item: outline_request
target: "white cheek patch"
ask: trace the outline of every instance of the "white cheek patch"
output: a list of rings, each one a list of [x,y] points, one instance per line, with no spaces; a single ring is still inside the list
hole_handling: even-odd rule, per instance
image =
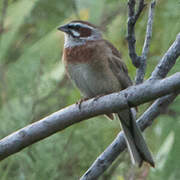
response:
[[[79,37],[80,35],[80,33],[76,32],[78,31],[72,30],[71,31],[74,37]]]
[[[85,41],[83,40],[78,39],[80,38],[74,38],[70,35],[69,34],[65,34],[65,40],[64,47],[67,48],[75,46],[77,46],[85,44]]]

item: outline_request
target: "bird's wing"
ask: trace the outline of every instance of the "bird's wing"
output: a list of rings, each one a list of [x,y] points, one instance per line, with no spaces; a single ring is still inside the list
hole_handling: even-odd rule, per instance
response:
[[[128,74],[128,71],[126,66],[124,62],[122,61],[120,52],[110,43],[111,42],[106,41],[105,42],[107,45],[111,50],[112,54],[109,56],[108,61],[110,67],[113,73],[116,77],[120,83],[122,88],[123,89],[124,89],[132,85],[133,84]]]

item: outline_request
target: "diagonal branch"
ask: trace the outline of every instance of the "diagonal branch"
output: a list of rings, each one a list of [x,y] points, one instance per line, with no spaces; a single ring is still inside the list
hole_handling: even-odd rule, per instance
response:
[[[177,73],[163,80],[150,80],[140,85],[132,86],[129,88],[124,90],[117,93],[110,94],[102,97],[97,100],[95,99],[91,99],[82,103],[81,105],[81,109],[79,109],[79,105],[74,104],[55,113],[39,121],[29,125],[17,131],[1,140],[0,141],[0,160],[4,159],[10,155],[15,153],[34,143],[68,127],[73,124],[79,122],[88,118],[102,114],[116,112],[122,109],[129,107],[133,107],[141,104],[155,99],[176,91],[180,89],[180,73]]]
[[[125,150],[126,146],[126,143],[124,137],[123,132],[120,132],[114,140],[106,149],[94,162],[91,166],[81,178],[80,180],[89,180],[96,179],[101,175],[104,173],[104,172],[112,163],[119,155],[121,153]],[[174,94],[168,95],[159,99],[153,103],[137,121],[138,124],[141,129],[142,130],[143,130],[149,126],[151,125],[154,120],[161,112],[162,111],[169,106],[177,96],[178,94],[176,93]]]

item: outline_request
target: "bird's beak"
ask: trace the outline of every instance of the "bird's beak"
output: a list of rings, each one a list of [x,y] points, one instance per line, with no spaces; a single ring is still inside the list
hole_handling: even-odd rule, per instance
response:
[[[67,24],[65,25],[59,26],[57,29],[63,32],[68,33],[69,33],[69,29]]]

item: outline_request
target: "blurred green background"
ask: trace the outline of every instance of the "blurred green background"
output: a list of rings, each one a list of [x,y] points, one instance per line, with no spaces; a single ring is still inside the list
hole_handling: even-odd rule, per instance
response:
[[[135,75],[136,71],[129,58],[126,39],[127,5],[127,0],[35,0],[1,0],[0,3],[0,139],[15,131],[52,113],[66,106],[74,103],[80,99],[80,93],[72,85],[65,75],[63,66],[61,60],[64,37],[62,33],[57,31],[57,27],[71,20],[76,19],[87,20],[95,24],[100,25],[104,32],[104,37],[113,43],[122,53],[127,65],[132,79]],[[17,154],[10,157],[0,163],[0,180],[70,180],[78,179],[88,168],[96,158],[112,141],[116,136],[120,130],[119,124],[118,120],[109,121],[102,116],[100,116],[73,126],[25,149]],[[166,109],[161,116],[155,120],[154,124],[144,133],[149,146],[153,153],[156,164],[156,169],[150,169],[145,163],[141,169],[132,167],[129,156],[127,152],[122,153],[115,163],[101,176],[100,180],[123,180],[127,179],[150,180],[173,180],[180,179],[180,142],[178,138],[180,135],[180,98],[177,98],[167,111]],[[146,78],[149,77],[153,69],[174,40],[177,34],[180,30],[180,2],[176,0],[157,0],[152,42],[150,49]],[[148,8],[146,8],[136,26],[137,48],[138,53],[141,53],[147,21]],[[180,63],[178,60],[170,74],[179,71]],[[139,116],[151,104],[148,103],[140,107]]]

